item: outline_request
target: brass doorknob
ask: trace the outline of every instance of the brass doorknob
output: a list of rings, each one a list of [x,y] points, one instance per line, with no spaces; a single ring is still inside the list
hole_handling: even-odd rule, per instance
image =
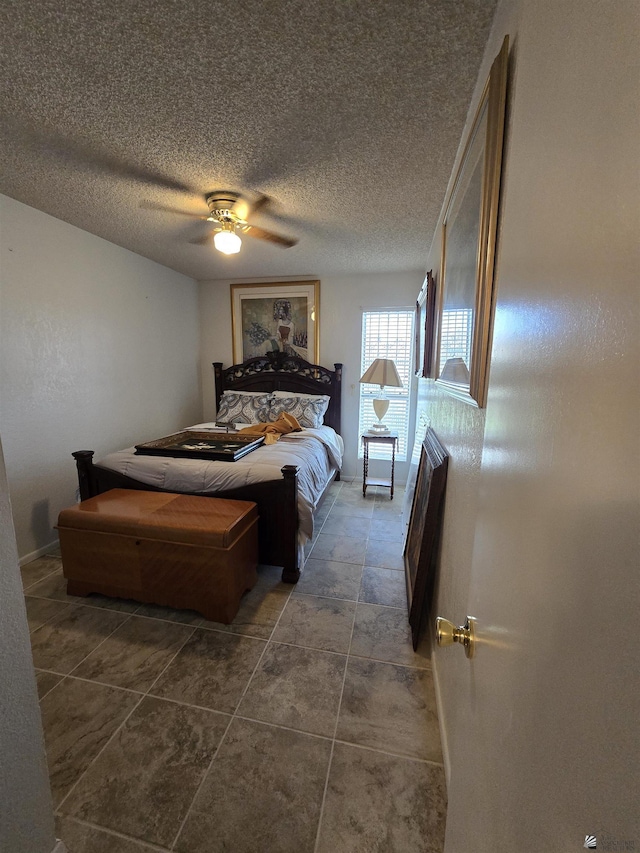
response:
[[[442,647],[451,645],[458,643],[464,646],[465,652],[467,658],[472,658],[475,650],[475,633],[474,626],[475,618],[468,616],[463,626],[458,627],[448,620],[441,617],[437,617],[436,622],[436,639],[437,645]]]

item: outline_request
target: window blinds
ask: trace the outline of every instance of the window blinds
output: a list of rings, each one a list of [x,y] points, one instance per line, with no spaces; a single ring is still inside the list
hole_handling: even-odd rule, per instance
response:
[[[396,455],[397,460],[406,459],[408,440],[409,402],[412,360],[414,310],[407,309],[363,311],[362,331],[361,376],[376,358],[386,358],[393,359],[403,384],[402,388],[386,387],[385,392],[389,400],[389,408],[383,422],[392,430],[398,432],[398,444]],[[359,434],[368,430],[378,420],[373,410],[372,401],[379,393],[379,386],[370,384],[361,384],[360,389]],[[375,445],[371,444],[369,457],[385,459],[391,457],[391,448],[387,445]],[[362,454],[361,446],[358,453]]]

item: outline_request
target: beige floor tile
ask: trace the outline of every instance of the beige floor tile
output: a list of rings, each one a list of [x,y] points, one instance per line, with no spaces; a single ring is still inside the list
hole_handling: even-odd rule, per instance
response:
[[[370,538],[367,544],[366,553],[364,563],[368,566],[404,571],[404,560],[401,543],[378,540]]]
[[[30,632],[35,631],[48,621],[61,614],[69,609],[69,605],[62,602],[47,599],[33,598],[26,596],[25,601],[27,616],[27,620]]]
[[[354,602],[314,596],[299,595],[290,597],[273,636],[273,641],[345,654],[348,652],[356,606]]]
[[[330,741],[303,734],[243,720],[234,720],[196,800],[175,848],[178,853],[305,853],[313,853],[331,747]]]
[[[333,753],[317,853],[338,853],[343,850],[352,853],[372,853],[370,851],[443,853],[446,812],[446,791],[443,767],[337,743]]]
[[[61,571],[61,558],[58,556],[44,556],[21,566],[20,570],[24,589],[27,590],[36,583],[42,580],[53,573]]]
[[[396,607],[407,610],[407,598],[405,577],[404,573],[388,569],[365,566],[358,598],[362,602]]]
[[[300,594],[309,594],[327,597],[356,600],[360,586],[363,568],[359,565],[327,560],[319,560],[312,557],[306,561],[300,580],[295,587],[293,596]]]
[[[261,566],[258,571],[258,581],[254,587],[243,596],[238,613],[231,624],[227,625],[202,619],[198,624],[203,627],[265,639],[269,638],[292,591],[293,585],[284,583],[280,580],[282,571],[281,567]]]
[[[87,596],[76,596],[67,594],[67,581],[60,570],[29,588],[28,595],[51,599],[68,603],[118,611],[132,614],[139,607],[139,603],[124,599],[113,598],[93,593]]]
[[[367,549],[367,541],[365,537],[361,539],[323,533],[319,533],[311,552],[311,558],[337,562],[351,563],[362,565],[365,561],[365,553]]]
[[[71,818],[58,816],[56,820],[56,834],[65,844],[69,853],[150,853],[159,849],[156,847],[151,847],[143,843],[112,834],[107,831],[82,824]]]
[[[130,616],[112,611],[86,607],[71,606],[49,621],[31,635],[31,641],[34,665],[39,668],[67,674],[119,627]]]
[[[142,604],[137,606],[134,612],[136,616],[176,623],[194,627],[200,624],[203,619],[202,615],[193,610],[172,608],[167,606],[151,604]]]
[[[438,762],[442,762],[442,757],[432,676],[430,671],[356,658],[349,658],[336,738],[340,740],[397,754]]]
[[[227,716],[147,696],[92,765],[63,805],[63,813],[143,841],[169,846],[177,833],[230,720]]]
[[[237,635],[199,629],[188,641],[151,690],[154,695],[232,714],[237,706],[266,645],[265,641]]]
[[[62,680],[63,676],[54,673],[36,670],[36,683],[39,699],[41,700]]]
[[[362,518],[355,516],[342,516],[338,514],[331,514],[327,519],[322,529],[322,533],[360,539],[364,539],[368,538],[370,534],[371,520],[368,518]]]
[[[393,518],[390,519],[378,514],[371,520],[369,536],[370,539],[389,541],[403,546],[405,535],[405,529],[401,520]]]
[[[61,802],[133,708],[140,699],[139,695],[102,685],[69,678],[65,678],[43,698],[40,704],[53,801],[56,806]]]
[[[419,644],[417,651],[413,650],[411,629],[409,625],[407,610],[358,602],[350,651],[351,655],[369,658],[422,668],[430,667],[430,656],[428,644],[425,639]]]
[[[270,643],[237,711],[240,716],[329,737],[333,736],[338,710],[346,660],[346,656],[320,651]]]
[[[74,676],[85,678],[120,687],[146,692],[195,630],[187,626],[132,616],[72,671]]]

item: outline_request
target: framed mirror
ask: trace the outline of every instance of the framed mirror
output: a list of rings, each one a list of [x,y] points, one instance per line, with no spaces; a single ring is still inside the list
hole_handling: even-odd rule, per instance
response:
[[[434,368],[437,382],[457,397],[481,408],[486,404],[494,296],[494,271],[505,116],[508,52],[508,35],[494,62],[471,128],[446,206],[442,229],[442,246],[438,314],[437,344]]]
[[[430,426],[422,444],[417,476],[404,552],[405,575],[409,622],[412,632],[413,648],[417,648],[421,632],[424,626],[432,597],[438,546],[438,540],[442,518],[449,455]]]
[[[436,287],[432,271],[430,269],[426,275],[417,300],[416,309],[415,336],[415,375],[420,378],[430,377],[432,369],[436,299],[435,295]]]

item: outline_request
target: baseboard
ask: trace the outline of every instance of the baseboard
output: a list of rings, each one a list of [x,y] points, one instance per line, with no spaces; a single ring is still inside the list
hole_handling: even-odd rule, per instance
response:
[[[435,631],[431,631],[431,647],[433,650],[431,656],[431,665],[433,678],[440,735],[443,756],[443,760],[447,789],[449,788],[451,772],[450,759],[448,745],[447,732],[444,717],[444,711],[442,701],[438,671],[436,663],[436,656],[437,646],[435,640]]]
[[[55,549],[59,548],[59,542],[57,538],[47,545],[19,558],[19,565],[21,566],[31,562],[44,555],[49,554]]]
[[[60,840],[57,841],[51,853],[68,853],[68,850],[64,843]]]

